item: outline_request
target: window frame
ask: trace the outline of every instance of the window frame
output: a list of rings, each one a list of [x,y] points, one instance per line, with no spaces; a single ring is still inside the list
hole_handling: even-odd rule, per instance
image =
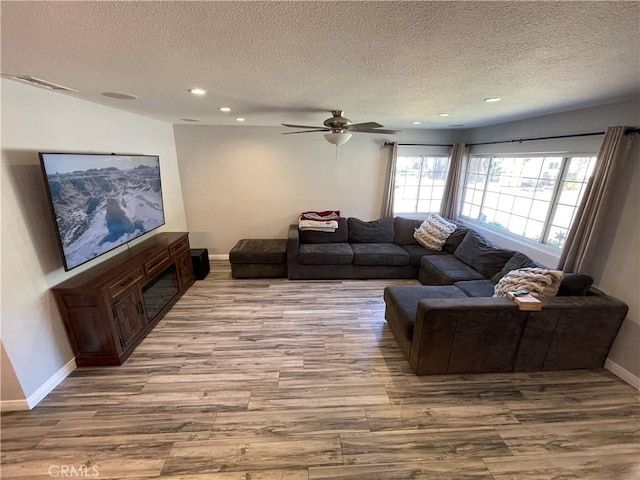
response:
[[[548,238],[558,206],[563,205],[560,201],[564,184],[573,181],[567,179],[572,159],[577,158],[589,158],[591,171],[579,182],[584,190],[595,170],[597,159],[597,154],[593,152],[582,153],[574,152],[550,152],[548,153],[477,153],[469,155],[465,168],[458,217],[464,223],[503,236],[517,242],[526,244],[548,254],[559,255],[564,245],[560,247],[548,242]],[[543,224],[539,241],[513,232],[505,228],[501,228],[479,220],[482,213],[483,208],[491,208],[485,206],[485,199],[488,189],[488,180],[491,174],[491,167],[494,159],[513,158],[536,158],[544,160],[551,157],[561,157],[559,168]],[[472,202],[465,202],[470,175],[475,175],[469,171],[471,163],[475,158],[484,159],[488,158],[489,160],[479,208],[478,219],[463,215],[465,204],[476,205]],[[582,200],[583,191],[574,207],[574,213],[567,228],[568,232],[575,220],[575,214]],[[530,217],[531,211],[525,218],[529,220],[539,221]],[[537,181],[543,180],[538,176]]]
[[[446,190],[446,180],[448,176],[451,162],[450,155],[442,153],[430,153],[424,152],[399,152],[396,159],[396,165],[394,174],[393,197],[394,195],[393,216],[401,216],[407,218],[415,217],[416,218],[423,218],[433,211],[425,212],[418,211],[418,207],[421,201],[429,200],[429,204],[434,201],[433,195],[426,199],[420,198],[420,193],[423,186],[422,181],[426,158],[427,159],[443,160],[446,164],[446,168],[443,173],[445,181],[439,207],[434,213],[439,213]],[[418,178],[417,190],[415,200],[415,207],[414,211],[401,211],[397,209],[396,192],[400,187],[405,188],[407,183],[400,185],[398,182],[399,173],[398,166],[398,161],[402,158],[420,158],[420,172]],[[434,182],[428,185],[433,193]]]

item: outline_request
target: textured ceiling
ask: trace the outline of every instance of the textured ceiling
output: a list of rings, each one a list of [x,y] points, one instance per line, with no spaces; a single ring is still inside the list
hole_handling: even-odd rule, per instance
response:
[[[265,2],[156,2],[2,2],[1,7],[1,63],[3,75],[29,75],[78,90],[73,96],[169,122],[180,123],[186,118],[213,125],[236,124],[235,116],[245,117],[248,125],[278,125],[282,123],[321,124],[332,109],[342,109],[353,122],[376,121],[389,128],[412,129],[411,121],[421,121],[419,128],[473,127],[637,97],[640,93],[640,2]],[[100,92],[130,93],[140,98],[130,101],[106,98]],[[206,88],[209,94],[199,99],[186,92],[193,87]],[[503,101],[487,105],[482,99],[497,96]],[[221,105],[234,109],[229,115],[217,111]],[[450,117],[439,117],[442,112],[452,113]]]

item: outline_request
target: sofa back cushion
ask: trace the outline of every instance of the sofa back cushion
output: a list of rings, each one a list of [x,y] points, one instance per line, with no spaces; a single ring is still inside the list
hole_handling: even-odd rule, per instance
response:
[[[546,268],[534,261],[524,254],[516,251],[513,255],[500,271],[498,273],[491,277],[491,281],[495,284],[496,283],[509,272],[515,270],[523,268],[533,267]]]
[[[470,230],[466,235],[454,253],[457,258],[477,271],[486,278],[490,279],[499,272],[500,272],[510,258],[513,256],[514,252],[509,250],[504,250],[492,245],[475,231]]]
[[[415,231],[421,224],[423,220],[417,220],[400,217],[396,217],[394,220],[394,243],[401,246],[408,245],[416,245],[418,244],[413,236]]]
[[[394,218],[390,217],[368,222],[363,221],[356,218],[350,217],[348,220],[348,238],[350,243],[394,243]]]
[[[562,280],[558,291],[557,296],[586,296],[593,283],[593,278],[587,274],[575,273],[565,273]]]
[[[464,239],[470,229],[459,224],[455,222],[451,222],[456,224],[457,226],[456,230],[449,236],[443,246],[443,250],[449,253],[453,254]]]
[[[307,230],[299,230],[300,243],[312,244],[327,243],[347,243],[349,240],[347,219],[342,218],[336,222],[338,222],[338,227],[335,232],[323,232]]]

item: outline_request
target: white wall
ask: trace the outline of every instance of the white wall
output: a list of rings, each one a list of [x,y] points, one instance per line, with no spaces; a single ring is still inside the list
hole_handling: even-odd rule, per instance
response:
[[[38,151],[68,151],[75,152],[156,154],[160,156],[166,223],[159,231],[187,231],[172,125],[83,101],[64,95],[2,79],[1,86],[2,109],[1,230],[1,264],[2,270],[0,335],[10,361],[2,364],[2,376],[12,365],[25,396],[41,395],[43,386],[52,386],[51,379],[63,375],[72,363],[73,355],[58,311],[49,289],[68,278],[122,251],[123,247],[70,272],[64,272],[56,241],[53,223],[47,203],[43,176],[39,168]],[[3,397],[8,393],[2,390],[2,402],[17,399]]]
[[[208,248],[210,254],[226,254],[240,238],[286,238],[288,225],[296,222],[301,211],[335,209],[340,210],[342,215],[368,220],[377,219],[380,215],[389,149],[381,147],[385,140],[409,143],[451,143],[459,131],[449,130],[427,132],[415,130],[392,136],[382,136],[371,134],[354,134],[349,142],[336,148],[325,140],[322,134],[316,133],[293,135],[281,135],[287,130],[280,127],[253,127],[239,126],[221,127],[176,125],[174,129],[184,195],[185,207],[193,247]]]

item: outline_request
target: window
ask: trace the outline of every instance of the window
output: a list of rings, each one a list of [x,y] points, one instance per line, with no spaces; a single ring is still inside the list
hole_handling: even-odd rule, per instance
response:
[[[449,158],[444,156],[430,156],[422,155],[402,156],[398,155],[396,164],[394,198],[394,215],[407,214],[425,214],[439,211],[442,199],[449,166]]]
[[[461,216],[497,229],[502,229],[529,240],[559,248],[563,247],[565,239],[585,190],[586,184],[593,171],[595,164],[596,156],[521,156],[517,157],[473,156],[468,162]]]

